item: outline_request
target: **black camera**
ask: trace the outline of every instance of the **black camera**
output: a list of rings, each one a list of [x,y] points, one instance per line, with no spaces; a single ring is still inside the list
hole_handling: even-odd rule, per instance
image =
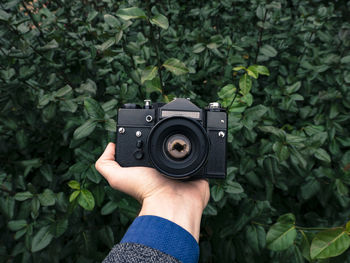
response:
[[[125,104],[118,112],[118,118],[116,142],[116,161],[123,167],[140,166],[156,168],[160,172],[166,176],[174,179],[203,178],[219,178],[224,179],[226,175],[227,114],[218,102],[210,103],[208,107],[201,109],[194,104],[188,99],[178,98],[166,104],[164,103],[155,103],[151,104],[150,100],[145,100],[145,104],[143,108],[136,104]]]

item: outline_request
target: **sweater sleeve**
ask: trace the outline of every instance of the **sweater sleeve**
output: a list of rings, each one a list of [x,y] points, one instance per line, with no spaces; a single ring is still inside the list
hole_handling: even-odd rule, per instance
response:
[[[193,263],[198,262],[199,254],[199,247],[193,236],[187,231],[178,225],[166,219],[155,216],[141,216],[136,218],[126,233],[121,242],[112,249],[110,253],[104,261],[104,263],[125,262],[174,262]],[[123,261],[119,257],[127,254],[132,257]],[[143,259],[139,261],[133,261],[129,259],[140,257]],[[155,256],[159,257],[155,261]]]

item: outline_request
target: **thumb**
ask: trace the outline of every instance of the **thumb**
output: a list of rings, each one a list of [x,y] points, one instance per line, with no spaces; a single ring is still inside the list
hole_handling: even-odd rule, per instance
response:
[[[115,161],[115,144],[113,143],[109,143],[106,148],[105,150],[98,160],[96,161],[95,166],[96,170],[103,176],[104,176],[106,180],[110,183],[111,181],[111,177],[116,174],[117,174],[119,169],[121,169],[120,165],[116,162]]]

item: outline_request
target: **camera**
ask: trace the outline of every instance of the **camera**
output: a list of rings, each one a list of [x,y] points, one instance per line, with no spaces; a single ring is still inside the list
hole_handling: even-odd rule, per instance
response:
[[[125,167],[138,166],[151,167],[156,169],[165,176],[174,179],[225,178],[226,174],[227,117],[226,110],[217,102],[211,103],[203,109],[199,108],[188,99],[181,98],[177,98],[167,104],[163,103],[153,103],[149,100],[145,100],[144,107],[133,103],[125,104],[118,111],[116,146],[116,160],[120,165]]]

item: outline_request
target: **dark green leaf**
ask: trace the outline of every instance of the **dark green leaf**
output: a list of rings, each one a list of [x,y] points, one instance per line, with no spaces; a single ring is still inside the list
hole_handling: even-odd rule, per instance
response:
[[[42,206],[51,206],[55,204],[55,195],[52,190],[48,189],[45,189],[44,192],[38,195],[38,198]]]
[[[226,186],[225,184],[225,192],[232,194],[239,194],[244,192],[243,188],[242,187],[239,183],[235,182],[228,182]]]
[[[159,14],[155,16],[150,19],[150,21],[151,23],[160,27],[164,29],[168,29],[169,25],[168,19],[163,15],[161,14]]]
[[[97,124],[98,123],[94,120],[91,120],[91,119],[87,121],[84,124],[79,127],[74,131],[74,136],[73,134],[75,140],[81,139],[88,136],[89,135],[93,132]]]
[[[104,17],[105,22],[110,26],[113,28],[116,28],[120,26],[120,24],[119,20],[115,17],[109,14],[105,14]]]
[[[275,48],[270,45],[266,44],[261,47],[260,52],[264,55],[268,57],[275,57],[277,54],[277,52]]]
[[[164,67],[175,75],[180,75],[188,73],[189,70],[188,69],[184,63],[179,60],[175,58],[170,58],[164,62],[162,66]]]
[[[95,206],[95,202],[94,198],[92,194],[89,190],[85,189],[83,189],[80,191],[80,195],[78,197],[78,202],[80,206],[87,210],[93,210],[94,206]]]
[[[28,191],[24,192],[21,192],[16,194],[15,196],[15,200],[20,201],[24,201],[28,199],[33,197],[33,194]]]
[[[51,243],[53,236],[49,230],[49,226],[44,226],[46,227],[42,227],[35,235],[32,241],[31,248],[31,252],[37,252],[43,249],[49,245]]]
[[[17,231],[23,228],[27,227],[27,223],[25,219],[24,221],[23,219],[21,220],[17,220],[9,221],[8,224],[8,228],[13,231]]]
[[[129,8],[119,9],[117,12],[117,16],[118,16],[123,19],[126,20],[134,19],[139,18],[146,19],[147,17],[143,11],[139,8],[135,7],[133,7]]]
[[[224,196],[224,192],[221,186],[215,185],[211,188],[211,195],[214,201],[216,202],[220,201],[223,197]]]
[[[252,82],[251,80],[248,76],[248,74],[244,74],[243,77],[242,75],[239,81],[240,92],[244,95],[248,94],[250,91],[252,86]]]
[[[286,249],[292,246],[297,234],[295,228],[294,224],[288,224],[279,222],[270,227],[270,228],[267,234],[266,241],[267,239],[267,247],[272,250],[275,251],[281,251]]]
[[[97,101],[91,98],[86,98],[84,101],[84,106],[86,110],[91,118],[102,119],[104,118],[104,111],[100,105]]]
[[[350,238],[343,228],[335,228],[331,229],[325,231],[319,232],[312,241],[311,246],[311,259],[323,259],[337,256],[341,254],[350,247]]]
[[[141,83],[142,85],[145,81],[150,80],[151,80],[157,76],[157,73],[158,67],[154,66],[148,66],[150,67],[146,67],[141,73]]]

